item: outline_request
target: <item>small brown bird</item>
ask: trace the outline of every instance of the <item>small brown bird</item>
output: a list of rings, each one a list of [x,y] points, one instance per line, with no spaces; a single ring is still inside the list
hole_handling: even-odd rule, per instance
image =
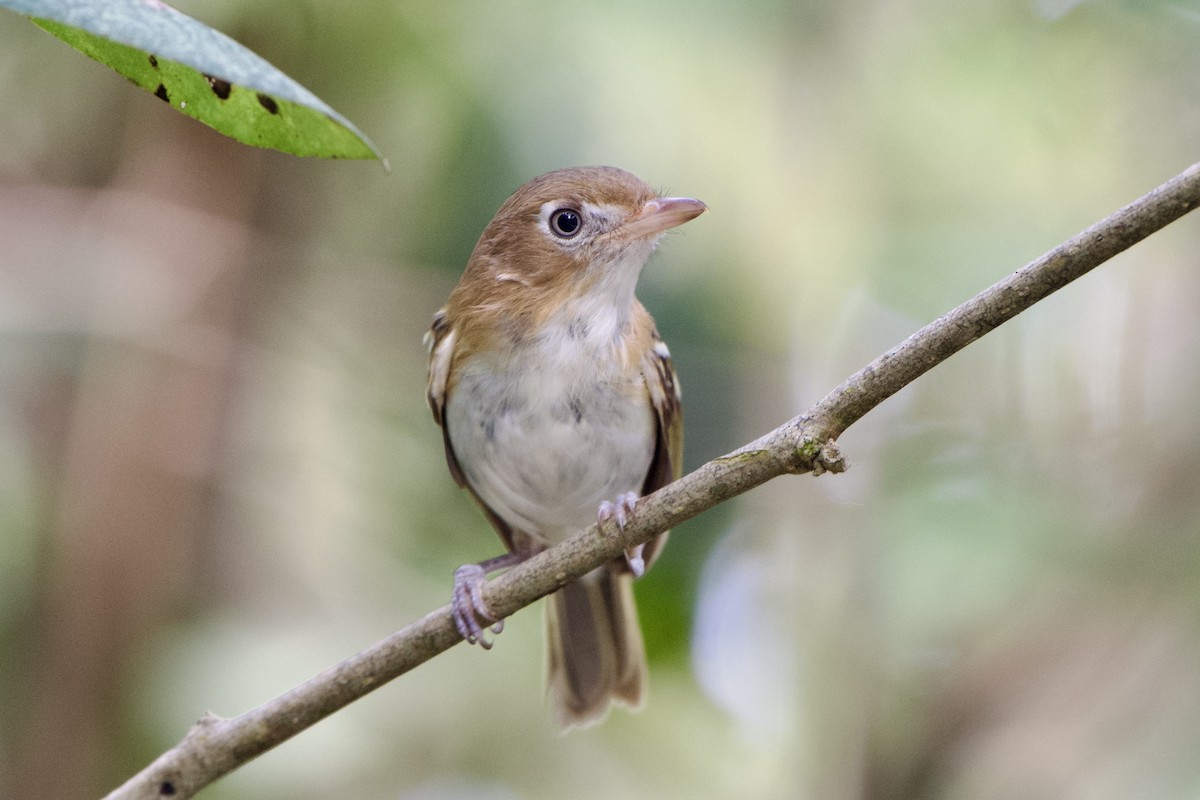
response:
[[[435,318],[426,339],[430,352],[428,398],[436,422],[441,426],[449,469],[456,481],[469,490],[507,547],[507,554],[456,570],[451,604],[459,631],[467,641],[489,648],[486,627],[499,634],[502,627],[483,602],[481,588],[488,572],[513,565],[599,520],[624,527],[638,499],[680,476],[683,420],[671,357],[648,312],[634,295],[639,273],[664,232],[701,214],[707,206],[691,198],[662,197],[635,175],[609,166],[556,170],[530,181],[508,198],[480,237],[461,280]],[[665,534],[560,590],[548,601],[548,691],[556,724],[565,729],[602,720],[612,701],[636,709],[644,703],[646,674],[644,649],[631,584],[651,564],[667,538]]]

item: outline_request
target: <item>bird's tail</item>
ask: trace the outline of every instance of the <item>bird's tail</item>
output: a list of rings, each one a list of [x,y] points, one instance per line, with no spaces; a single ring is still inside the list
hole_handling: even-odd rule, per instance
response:
[[[602,721],[612,702],[637,710],[645,701],[647,671],[643,641],[632,589],[633,576],[613,566],[601,568],[566,586],[550,597],[547,606],[547,645],[548,653],[547,692],[554,719],[561,731]]]

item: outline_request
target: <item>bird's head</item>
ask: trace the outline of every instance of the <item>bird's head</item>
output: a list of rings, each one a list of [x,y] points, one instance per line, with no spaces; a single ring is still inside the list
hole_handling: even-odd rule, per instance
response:
[[[612,294],[615,302],[627,295],[630,302],[639,272],[664,232],[698,216],[707,208],[701,201],[683,197],[662,197],[642,180],[628,172],[614,167],[584,167],[558,170],[540,176],[523,185],[505,201],[483,233],[470,260],[465,280],[490,285],[487,294],[537,295],[541,292],[563,297],[596,291]]]

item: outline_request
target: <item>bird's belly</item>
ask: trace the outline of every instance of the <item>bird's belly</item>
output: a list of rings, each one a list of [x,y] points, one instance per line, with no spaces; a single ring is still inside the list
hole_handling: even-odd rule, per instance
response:
[[[509,525],[551,544],[595,522],[598,504],[626,492],[641,490],[653,456],[656,439],[654,415],[641,380],[623,385],[612,381],[579,382],[577,375],[473,373],[464,370],[446,407],[446,422],[452,447],[469,484],[484,503]]]

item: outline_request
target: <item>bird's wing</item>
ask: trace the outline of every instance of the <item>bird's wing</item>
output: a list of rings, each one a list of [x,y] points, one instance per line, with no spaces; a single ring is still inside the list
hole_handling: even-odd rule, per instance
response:
[[[469,491],[509,550],[514,551],[517,546],[513,530],[484,503],[467,480],[454,452],[445,420],[444,411],[447,387],[456,338],[456,332],[449,320],[445,307],[434,314],[432,326],[423,339],[429,351],[429,361],[427,391],[427,400],[435,421],[441,427],[445,453],[449,470],[456,483]],[[522,543],[522,547],[527,548],[528,544]]]
[[[428,349],[429,359],[427,382],[427,401],[436,423],[442,428],[445,450],[449,469],[456,483],[461,486],[466,486],[465,476],[452,449],[445,424],[444,409],[448,381],[455,344],[456,332],[449,322],[446,308],[441,308],[434,316],[430,330],[425,334],[424,341]]]
[[[655,329],[652,333],[652,346],[644,357],[642,368],[657,422],[657,438],[654,455],[642,489],[643,496],[651,493],[680,477],[682,473],[683,423],[681,399],[677,378],[668,348]],[[648,542],[642,555],[648,570],[667,540],[667,531]]]

